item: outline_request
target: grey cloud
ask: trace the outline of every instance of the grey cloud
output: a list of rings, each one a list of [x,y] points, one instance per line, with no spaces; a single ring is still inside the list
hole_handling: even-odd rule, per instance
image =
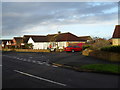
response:
[[[66,25],[68,24],[91,23],[103,22],[109,20],[109,19],[113,20],[116,19],[116,14],[118,13],[112,13],[106,14],[102,11],[113,9],[111,8],[117,7],[117,3],[105,3],[95,4],[94,2],[94,5],[91,3],[82,2],[78,3],[61,3],[63,2],[55,3],[47,3],[39,2],[41,3],[35,2],[17,2],[13,3],[3,3],[2,12],[3,10],[3,18],[2,16],[3,21],[1,22],[3,22],[2,27],[3,25],[3,36],[12,35],[20,35],[24,29],[29,28],[29,29],[37,25],[41,25],[58,24],[62,24]],[[19,30],[19,34],[18,32]]]

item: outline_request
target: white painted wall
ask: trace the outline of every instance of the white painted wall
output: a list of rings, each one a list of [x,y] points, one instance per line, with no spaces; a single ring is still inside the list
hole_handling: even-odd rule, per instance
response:
[[[47,49],[48,45],[49,47],[49,42],[34,42],[32,38],[30,37],[28,41],[28,44],[32,43],[33,47],[33,49]]]
[[[35,43],[31,37],[28,39],[28,44],[33,43],[31,44]]]
[[[67,47],[67,42],[58,42],[58,45],[59,49],[63,49],[63,47]]]
[[[33,49],[47,49],[47,48],[49,45],[49,43],[45,42],[38,42],[33,44],[33,46],[34,44]]]
[[[2,47],[4,47],[4,44],[2,44]]]
[[[28,41],[28,43],[32,43],[33,45],[33,49],[47,49],[47,46],[48,48],[51,43],[53,48],[57,48],[57,45],[55,44],[58,44],[59,49],[63,49],[63,47],[67,47],[67,42],[66,41],[60,42],[34,42],[31,37],[30,37]]]

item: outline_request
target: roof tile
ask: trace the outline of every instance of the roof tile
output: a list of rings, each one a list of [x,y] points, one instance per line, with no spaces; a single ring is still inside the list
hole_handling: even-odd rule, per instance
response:
[[[120,25],[116,25],[112,38],[120,38]]]

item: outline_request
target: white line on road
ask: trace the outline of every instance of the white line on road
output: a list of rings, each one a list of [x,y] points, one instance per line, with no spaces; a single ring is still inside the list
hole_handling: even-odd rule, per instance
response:
[[[26,59],[23,59],[23,61],[26,61]]]
[[[29,59],[26,61],[31,62],[31,60]]]
[[[42,62],[38,61],[36,62],[39,64],[44,64]]]
[[[43,78],[33,75],[23,72],[17,70],[13,70],[16,72],[27,76],[35,78],[41,80],[45,81],[56,84],[63,86],[66,86],[66,84],[64,84],[50,80]]]
[[[50,64],[46,63],[47,66],[50,66]]]
[[[58,67],[59,66],[51,65],[54,67]]]
[[[37,62],[33,60],[32,62],[35,63]]]
[[[21,57],[19,60],[23,60]]]

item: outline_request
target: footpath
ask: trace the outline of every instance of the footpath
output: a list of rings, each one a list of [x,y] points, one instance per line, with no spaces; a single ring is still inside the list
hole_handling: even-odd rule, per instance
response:
[[[87,56],[80,55],[80,57],[77,57],[76,55],[74,56],[71,58],[72,57],[62,59],[60,60],[53,61],[52,64],[60,67],[70,69],[81,72],[91,72],[96,73],[107,74],[120,75],[120,62],[112,62],[108,61],[95,58]]]

